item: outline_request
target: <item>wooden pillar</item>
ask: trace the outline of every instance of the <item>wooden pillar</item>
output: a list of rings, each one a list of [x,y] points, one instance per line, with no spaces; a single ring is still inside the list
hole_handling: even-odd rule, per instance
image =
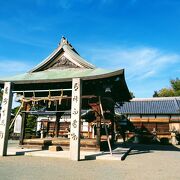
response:
[[[23,141],[25,137],[25,131],[27,120],[27,116],[26,112],[23,112],[22,115],[22,120],[21,127],[21,131],[19,145],[23,145]]]
[[[96,102],[92,103],[89,104],[95,113],[96,121],[96,145],[99,149],[100,148],[101,142],[101,111],[100,104]]]
[[[56,113],[56,117],[55,126],[55,137],[58,137],[59,135],[59,126],[60,114],[58,113]]]
[[[48,118],[47,125],[47,132],[46,136],[49,137],[50,122]]]
[[[88,138],[90,138],[90,125],[88,121]]]
[[[117,141],[117,125],[115,119],[114,120],[114,140]]]
[[[94,125],[94,124],[92,126],[92,137],[94,140],[95,136]]]
[[[76,160],[76,161],[80,160],[80,136],[81,118],[81,82],[80,78],[74,78],[72,81],[72,93],[71,110],[71,121],[70,138],[70,159],[72,160]]]
[[[12,84],[9,82],[5,82],[4,87],[3,95],[2,106],[0,122],[0,156],[6,156],[7,154],[8,139],[9,135],[9,126],[11,115],[12,98],[12,92],[11,88]]]
[[[96,123],[97,121],[96,126],[96,144],[98,148],[100,148],[101,142],[101,117],[99,116],[96,117]]]
[[[114,118],[112,118],[111,121],[111,126],[112,124],[111,129],[111,136],[112,134],[111,140],[112,146],[114,143],[115,139],[114,126]]]

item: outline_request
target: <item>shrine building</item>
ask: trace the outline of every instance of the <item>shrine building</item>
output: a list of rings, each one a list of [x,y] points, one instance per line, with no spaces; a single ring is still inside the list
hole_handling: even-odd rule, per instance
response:
[[[113,71],[96,67],[82,58],[72,45],[63,37],[57,48],[45,59],[32,69],[26,73],[5,78],[0,78],[0,87],[4,89],[2,104],[2,113],[0,123],[0,131],[3,143],[7,140],[6,135],[10,124],[9,115],[13,93],[17,93],[17,99],[21,104],[18,113],[22,118],[20,138],[20,145],[40,145],[46,149],[50,145],[58,145],[62,147],[62,149],[68,149],[71,141],[75,141],[79,138],[75,130],[79,125],[80,131],[80,147],[90,149],[101,150],[107,146],[107,139],[112,145],[114,140],[114,130],[115,126],[114,121],[114,108],[117,104],[120,105],[132,98],[127,87],[124,75],[124,69],[121,69]],[[28,134],[26,126],[27,126],[27,117],[33,115],[36,117],[35,134]],[[78,126],[78,116],[81,120]]]

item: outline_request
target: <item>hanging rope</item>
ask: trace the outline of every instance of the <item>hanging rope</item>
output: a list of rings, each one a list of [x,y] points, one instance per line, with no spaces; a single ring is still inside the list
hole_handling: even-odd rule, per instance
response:
[[[49,89],[48,101],[49,100],[48,105],[49,109],[51,105],[51,94]]]
[[[109,148],[110,153],[112,156],[112,150],[110,142],[110,138],[109,137],[107,128],[105,122],[104,114],[101,101],[101,98],[99,97],[100,113],[101,112],[102,117],[104,125],[107,138],[107,140]]]
[[[21,105],[18,110],[16,114],[9,127],[10,130],[13,125],[16,119],[24,105],[24,102],[22,102]]]
[[[33,105],[35,102],[44,101],[44,104],[47,100],[48,101],[48,105],[51,105],[51,102],[54,101],[59,101],[59,103],[60,105],[63,98],[68,98],[67,95],[63,95],[63,90],[61,90],[61,95],[59,96],[51,96],[51,93],[49,89],[49,93],[47,97],[36,97],[34,92],[32,97],[25,98],[23,95],[22,98],[19,100],[22,102],[27,102],[25,103],[32,102]]]
[[[61,103],[63,95],[63,89],[61,89],[61,94],[59,100],[59,105],[61,105]]]
[[[33,108],[35,105],[35,92],[33,90],[32,102]]]

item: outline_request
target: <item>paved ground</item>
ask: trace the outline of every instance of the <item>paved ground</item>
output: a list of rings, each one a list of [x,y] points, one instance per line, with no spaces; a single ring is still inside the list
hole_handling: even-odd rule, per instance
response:
[[[5,180],[36,180],[63,179],[67,180],[74,179],[96,179],[100,180],[101,179],[105,180],[108,179],[112,180],[117,179],[128,179],[132,180],[137,179],[148,179],[167,180],[180,179],[180,151],[179,146],[175,147],[165,146],[137,146],[131,153],[124,161],[118,160],[120,161],[93,160],[83,160],[79,162],[71,161],[67,159],[59,158],[38,157],[22,156],[8,156],[0,158],[0,179]],[[116,153],[120,153],[123,151],[122,147],[117,149]]]

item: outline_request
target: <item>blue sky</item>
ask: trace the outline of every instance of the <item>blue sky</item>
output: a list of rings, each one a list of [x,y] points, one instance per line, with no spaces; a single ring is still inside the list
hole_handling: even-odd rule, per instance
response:
[[[118,69],[125,68],[125,76],[129,89],[134,92],[136,97],[152,97],[154,90],[158,90],[164,87],[169,87],[169,80],[180,76],[180,0],[83,0],[15,0],[17,1],[10,0],[2,1],[0,7],[0,76],[5,76],[19,74],[27,71],[40,62],[52,52],[57,46],[62,36],[66,37],[80,54],[85,59],[99,67],[110,69]]]

